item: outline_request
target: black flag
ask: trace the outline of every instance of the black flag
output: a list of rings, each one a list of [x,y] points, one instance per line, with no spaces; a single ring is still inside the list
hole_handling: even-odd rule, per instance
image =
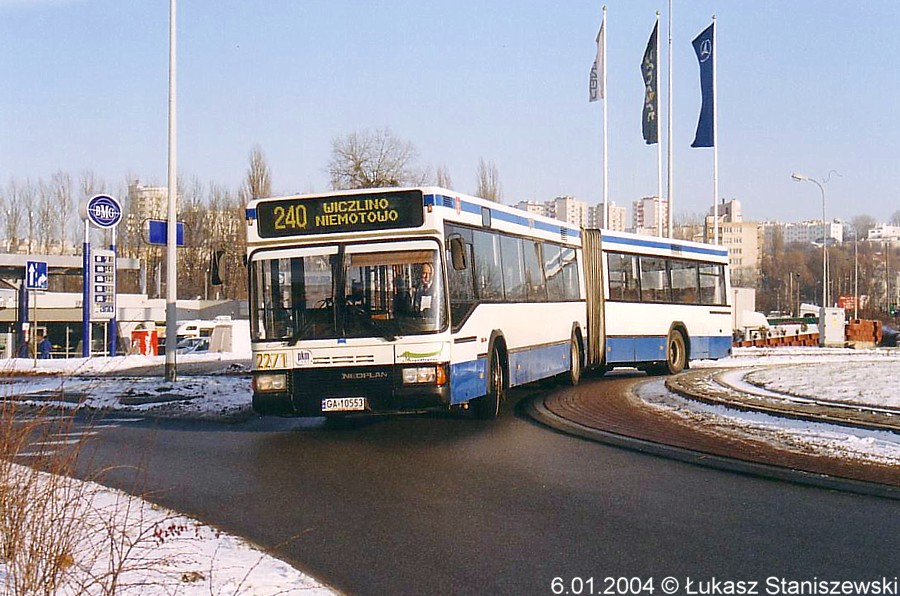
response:
[[[641,67],[645,89],[645,93],[642,122],[642,133],[646,144],[655,144],[659,142],[658,121],[658,113],[659,109],[658,96],[658,20],[647,44]]]

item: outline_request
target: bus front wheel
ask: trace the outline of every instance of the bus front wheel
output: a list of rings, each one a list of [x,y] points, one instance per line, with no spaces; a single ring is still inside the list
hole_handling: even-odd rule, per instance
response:
[[[491,351],[488,363],[487,378],[487,394],[473,401],[474,406],[473,413],[476,418],[485,420],[494,419],[500,415],[502,404],[505,399],[506,391],[505,369],[500,351],[496,346]]]

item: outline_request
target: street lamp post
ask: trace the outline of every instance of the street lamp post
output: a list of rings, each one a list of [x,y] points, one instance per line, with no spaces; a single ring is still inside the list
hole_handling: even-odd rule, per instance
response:
[[[859,296],[858,283],[858,271],[859,267],[858,252],[858,231],[854,230],[854,280],[853,284],[854,290],[854,320],[858,319]]]
[[[822,203],[822,214],[823,236],[822,241],[823,247],[823,274],[822,278],[823,282],[822,303],[820,314],[820,345],[824,345],[824,333],[825,309],[828,304],[827,254],[827,226],[826,211],[825,190],[823,184],[817,180],[808,176],[794,172],[791,178],[796,181],[810,181],[820,188]]]

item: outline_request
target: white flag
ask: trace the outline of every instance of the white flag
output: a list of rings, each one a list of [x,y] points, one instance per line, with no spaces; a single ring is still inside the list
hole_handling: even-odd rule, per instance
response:
[[[605,60],[604,50],[605,46],[605,18],[597,35],[597,52],[595,60],[591,68],[590,74],[589,97],[589,101],[592,102],[605,98],[604,78]]]

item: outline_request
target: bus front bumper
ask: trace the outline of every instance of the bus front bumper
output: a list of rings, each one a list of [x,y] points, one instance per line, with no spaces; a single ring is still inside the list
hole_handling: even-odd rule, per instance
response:
[[[259,383],[254,381],[253,410],[262,415],[313,417],[359,414],[385,414],[446,409],[450,403],[450,389],[446,379],[450,368],[447,364],[424,364],[420,366],[400,365],[354,367],[305,368],[286,371],[286,387],[272,391],[259,391]],[[270,372],[254,371],[254,380],[263,375],[270,375]],[[436,370],[433,376],[427,373],[429,368]],[[437,372],[437,367],[441,367],[443,372]]]

